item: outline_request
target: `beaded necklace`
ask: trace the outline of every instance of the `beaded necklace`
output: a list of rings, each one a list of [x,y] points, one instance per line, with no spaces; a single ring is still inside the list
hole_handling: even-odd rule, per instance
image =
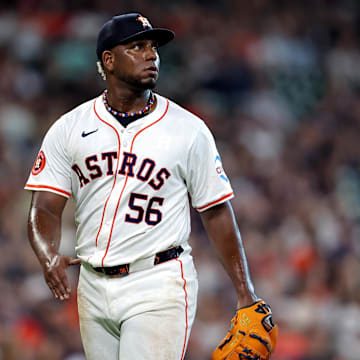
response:
[[[114,109],[108,104],[107,95],[107,90],[105,90],[103,94],[103,102],[106,108],[111,114],[125,118],[126,117],[134,117],[138,115],[142,115],[146,113],[151,109],[153,105],[155,100],[155,96],[151,93],[148,103],[144,109],[134,112],[129,113],[125,112],[120,112]]]

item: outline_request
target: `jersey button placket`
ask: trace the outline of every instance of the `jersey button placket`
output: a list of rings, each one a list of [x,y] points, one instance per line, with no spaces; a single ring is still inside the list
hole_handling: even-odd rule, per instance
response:
[[[120,195],[123,183],[123,180],[121,176],[116,176],[116,181],[107,205],[104,216],[104,220],[102,228],[100,233],[98,247],[101,249],[105,249],[107,246],[111,231],[112,226],[116,213],[117,202]],[[119,134],[121,147],[124,147],[124,135],[125,129],[123,128],[118,131]],[[117,164],[117,171],[119,171],[120,164]],[[119,153],[117,161],[122,157]]]
[[[132,135],[133,131],[129,130],[125,130],[123,134],[123,145],[126,149],[128,147],[131,142]]]

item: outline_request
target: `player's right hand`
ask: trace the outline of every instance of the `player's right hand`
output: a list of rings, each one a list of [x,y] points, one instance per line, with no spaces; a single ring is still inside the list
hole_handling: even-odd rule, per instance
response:
[[[71,291],[70,285],[66,273],[66,269],[71,265],[81,264],[81,259],[74,259],[70,256],[66,256],[58,254],[51,258],[51,260],[47,260],[43,265],[43,269],[45,280],[50,289],[55,297],[56,298],[61,300],[61,301],[69,299]]]

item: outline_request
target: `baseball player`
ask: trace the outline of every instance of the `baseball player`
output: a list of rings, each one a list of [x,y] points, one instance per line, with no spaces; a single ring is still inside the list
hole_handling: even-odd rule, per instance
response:
[[[244,331],[228,336],[214,353],[216,359],[233,359],[228,349],[236,343],[238,353],[248,355],[240,359],[264,359],[269,357],[249,357],[260,351],[251,342],[257,341],[270,354],[273,343],[266,336],[274,334],[270,308],[256,297],[250,280],[242,243],[229,200],[234,196],[212,136],[203,121],[168,99],[154,92],[159,70],[158,47],[166,44],[174,38],[174,33],[166,29],[153,28],[148,19],[139,14],[127,14],[113,17],[100,30],[97,42],[98,69],[106,81],[106,90],[100,95],[65,114],[53,124],[44,139],[25,188],[32,191],[32,200],[29,215],[29,240],[42,266],[46,282],[55,297],[61,300],[68,299],[71,291],[66,274],[67,266],[81,263],[81,267],[77,294],[81,336],[87,359],[92,360],[183,360],[196,310],[198,283],[188,240],[190,232],[189,193],[192,206],[200,212],[202,220],[219,258],[234,283],[238,296],[238,307],[249,306],[240,321],[246,325],[261,324],[252,315],[256,309],[262,309],[263,334],[256,329],[257,339]],[[59,253],[61,219],[66,200],[73,197],[77,230],[76,260]]]

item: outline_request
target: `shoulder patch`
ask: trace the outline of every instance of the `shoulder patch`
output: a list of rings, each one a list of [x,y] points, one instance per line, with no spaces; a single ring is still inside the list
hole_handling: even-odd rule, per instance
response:
[[[40,151],[36,159],[31,172],[33,176],[34,175],[38,175],[44,168],[46,163],[46,160],[45,155],[43,151]]]
[[[215,158],[215,165],[217,174],[221,177],[220,178],[226,182],[230,182],[229,181],[223,169],[221,159],[219,155],[218,154]]]

